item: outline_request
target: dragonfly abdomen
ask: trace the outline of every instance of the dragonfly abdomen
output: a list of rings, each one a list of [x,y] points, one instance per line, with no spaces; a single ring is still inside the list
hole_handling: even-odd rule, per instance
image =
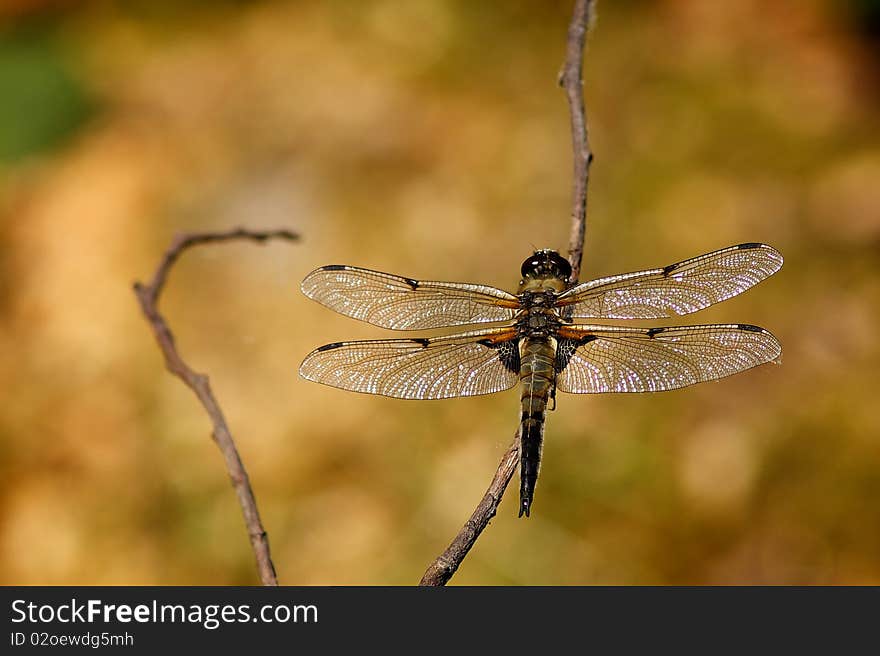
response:
[[[522,386],[521,405],[521,460],[520,479],[521,483],[519,516],[524,515],[528,517],[540,468],[546,407],[555,385],[555,348],[552,339],[541,337],[527,337],[522,341],[520,377]]]

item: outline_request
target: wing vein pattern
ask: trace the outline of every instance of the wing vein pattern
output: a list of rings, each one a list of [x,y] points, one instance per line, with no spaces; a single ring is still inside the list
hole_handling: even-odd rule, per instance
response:
[[[421,281],[385,273],[343,265],[333,265],[319,268],[308,275],[303,281],[301,287],[306,296],[339,313],[385,328],[397,330],[421,330],[463,325],[507,321],[513,319],[519,307],[517,298],[507,292],[490,286],[432,281]]]
[[[717,324],[709,325],[644,329],[589,325],[567,326],[560,330],[558,359],[561,369],[557,379],[558,390],[571,393],[651,392],[675,389],[728,376],[768,362],[779,361],[782,346],[768,330],[746,324]]]
[[[515,328],[502,328],[429,339],[396,339],[341,342],[320,347],[308,355],[301,365],[300,374],[307,379],[347,390],[407,399],[437,399],[494,393],[511,388],[518,382],[519,356]]]
[[[563,309],[564,316],[574,318],[653,319],[689,314],[740,294],[779,270],[783,261],[781,254],[766,244],[748,243],[729,247],[661,268],[617,275],[585,282],[562,293],[557,302]]]

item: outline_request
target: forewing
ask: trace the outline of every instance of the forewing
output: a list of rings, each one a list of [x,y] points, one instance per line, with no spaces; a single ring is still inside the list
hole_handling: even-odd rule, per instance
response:
[[[557,349],[558,389],[568,393],[649,392],[675,389],[728,376],[768,362],[778,362],[781,355],[781,345],[769,331],[747,324],[729,324],[643,329],[602,326],[567,326],[560,329]]]
[[[560,295],[557,301],[565,317],[578,318],[655,319],[692,313],[741,293],[781,269],[783,258],[779,252],[766,244],[748,243],[729,247],[661,268],[618,275],[585,282],[570,289]]]
[[[515,328],[504,328],[429,339],[397,339],[342,342],[322,346],[308,355],[300,366],[300,375],[309,380],[352,391],[409,399],[436,399],[492,393],[512,388],[518,382],[519,354]]]
[[[320,268],[310,273],[302,282],[301,289],[306,296],[339,313],[385,328],[397,330],[420,330],[462,325],[507,321],[514,317],[519,307],[519,302],[515,296],[497,288],[473,284],[424,281],[343,265],[332,265]]]

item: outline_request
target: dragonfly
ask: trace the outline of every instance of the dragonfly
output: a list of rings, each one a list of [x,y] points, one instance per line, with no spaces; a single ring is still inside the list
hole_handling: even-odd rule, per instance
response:
[[[384,328],[403,331],[425,331],[461,326],[462,332],[439,336],[335,342],[321,346],[306,356],[298,372],[304,379],[347,390],[404,399],[440,399],[497,393],[520,385],[520,516],[529,516],[541,462],[546,411],[555,409],[557,391],[576,394],[657,392],[676,389],[729,376],[766,363],[780,363],[781,344],[768,330],[746,323],[647,327],[592,324],[580,320],[653,320],[688,315],[742,293],[781,269],[783,258],[777,250],[763,243],[742,243],[662,267],[574,283],[570,262],[553,249],[536,250],[521,266],[521,278],[516,295],[488,285],[420,280],[346,265],[325,265],[308,274],[300,285],[305,296],[341,314]]]

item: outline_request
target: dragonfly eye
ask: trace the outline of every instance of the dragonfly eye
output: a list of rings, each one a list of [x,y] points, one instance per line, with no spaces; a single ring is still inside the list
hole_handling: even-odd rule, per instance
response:
[[[543,260],[536,256],[525,260],[521,267],[521,275],[525,278],[538,276],[543,265]]]
[[[537,252],[522,264],[521,271],[523,278],[534,278],[555,277],[567,280],[571,274],[571,267],[567,260],[561,256],[556,251],[548,250],[543,250]]]
[[[553,251],[551,257],[552,262],[555,267],[557,276],[567,281],[570,277],[572,272],[571,266],[567,259],[561,256],[557,252]]]

